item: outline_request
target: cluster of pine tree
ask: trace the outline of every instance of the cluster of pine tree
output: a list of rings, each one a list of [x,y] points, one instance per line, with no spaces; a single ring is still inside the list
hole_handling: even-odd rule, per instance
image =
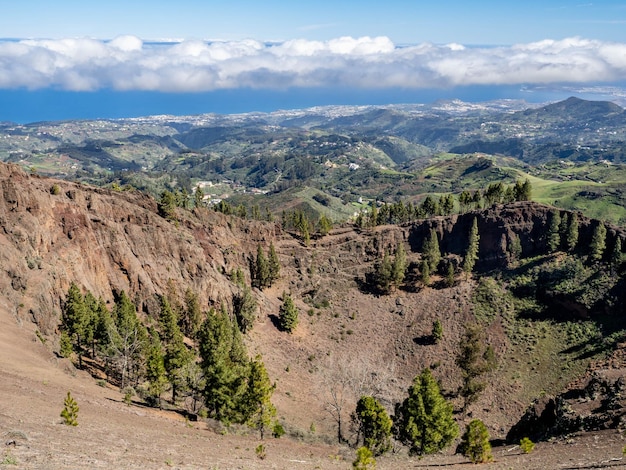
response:
[[[270,399],[274,389],[260,357],[249,359],[241,336],[244,329],[231,319],[225,308],[201,313],[196,295],[188,290],[184,297],[184,304],[165,295],[161,297],[158,318],[146,327],[139,317],[135,306],[124,291],[117,295],[113,309],[109,311],[105,302],[88,292],[84,295],[76,284],[72,283],[63,302],[61,332],[61,354],[68,356],[76,354],[79,367],[83,367],[83,355],[89,355],[96,367],[102,367],[110,380],[122,389],[131,387],[150,405],[162,407],[162,398],[168,391],[172,406],[186,405],[188,411],[199,412],[202,404],[210,417],[229,423],[246,423],[264,433],[276,413]],[[237,308],[241,311],[257,310],[255,300],[243,299]]]
[[[407,266],[406,252],[401,242],[396,248],[393,259],[387,250],[385,250],[383,257],[380,261],[375,264],[374,271],[372,277],[372,281],[375,290],[382,294],[388,294],[403,283],[405,277]]]
[[[453,417],[453,405],[442,395],[438,382],[427,367],[414,380],[408,391],[408,396],[395,406],[394,416],[390,417],[385,409],[375,397],[362,395],[351,418],[357,434],[354,443],[355,447],[362,446],[357,453],[357,461],[364,460],[358,456],[366,455],[370,464],[375,464],[374,457],[383,454],[391,449],[391,437],[393,436],[401,443],[409,447],[409,454],[421,456],[438,452],[450,445],[459,436],[459,427]],[[474,419],[468,426],[457,451],[468,457],[474,463],[490,461],[492,458],[488,432],[482,421]]]
[[[453,214],[456,210],[461,214],[484,207],[500,203],[508,203],[518,201],[527,201],[531,199],[532,187],[530,181],[526,180],[524,182],[518,181],[512,186],[506,186],[500,182],[491,184],[483,191],[477,190],[473,192],[465,190],[459,194],[456,201],[453,194],[442,194],[438,199],[428,194],[420,204],[400,201],[389,204],[382,204],[379,208],[376,201],[368,213],[360,213],[355,220],[355,225],[362,228],[388,224],[400,224],[435,216],[444,216]]]

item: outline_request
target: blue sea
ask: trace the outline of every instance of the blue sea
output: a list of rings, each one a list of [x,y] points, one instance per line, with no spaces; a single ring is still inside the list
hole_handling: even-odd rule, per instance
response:
[[[572,92],[570,88],[553,88],[547,89],[522,87],[518,86],[477,86],[448,89],[409,90],[403,89],[368,90],[348,89],[291,89],[282,91],[270,90],[242,89],[197,93],[127,92],[108,90],[93,92],[74,92],[51,90],[0,90],[0,122],[29,123],[33,122],[82,119],[121,118],[166,114],[177,115],[191,115],[209,113],[228,114],[250,112],[269,112],[277,110],[296,109],[326,105],[371,105],[421,103],[429,104],[438,100],[457,99],[469,102],[480,102],[498,99],[523,99],[534,104],[561,100],[573,95],[589,99],[611,99],[593,93],[591,97]]]

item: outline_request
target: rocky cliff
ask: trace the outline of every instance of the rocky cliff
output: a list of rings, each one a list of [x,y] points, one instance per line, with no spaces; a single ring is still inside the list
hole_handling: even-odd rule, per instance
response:
[[[0,278],[1,303],[21,320],[33,319],[44,334],[51,334],[57,325],[60,302],[72,281],[111,302],[113,292],[124,290],[146,311],[150,311],[156,294],[163,294],[169,282],[183,292],[188,286],[199,294],[202,305],[208,306],[230,301],[232,288],[227,275],[233,267],[247,267],[247,255],[256,249],[256,243],[276,237],[273,225],[249,223],[242,224],[236,219],[227,222],[225,215],[205,210],[198,218],[181,210],[179,223],[168,222],[158,215],[155,200],[138,192],[118,192],[61,181],[56,181],[27,174],[16,166],[2,164],[0,168],[0,247],[0,266],[3,274]]]

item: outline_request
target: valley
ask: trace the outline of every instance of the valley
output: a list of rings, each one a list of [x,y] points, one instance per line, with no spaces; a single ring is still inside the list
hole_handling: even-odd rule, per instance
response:
[[[2,404],[0,430],[7,441],[0,466],[26,468],[275,468],[350,468],[360,439],[350,417],[361,394],[374,396],[392,417],[415,377],[426,369],[432,372],[462,432],[472,419],[484,421],[493,443],[494,468],[600,468],[621,466],[625,409],[623,376],[626,369],[626,258],[622,248],[626,235],[624,111],[616,105],[573,99],[532,109],[519,102],[497,102],[476,107],[457,102],[420,106],[330,108],[231,116],[154,117],[129,120],[3,125],[0,129],[0,247],[0,358]],[[261,439],[256,428],[222,419],[210,405],[212,389],[201,384],[176,401],[169,380],[155,398],[146,353],[139,354],[130,405],[112,367],[121,355],[110,348],[91,352],[73,335],[74,352],[62,353],[71,284],[101,300],[114,320],[122,291],[134,303],[139,322],[166,345],[162,300],[183,304],[188,291],[195,294],[202,324],[222,312],[236,329],[238,301],[246,291],[254,300],[251,328],[240,333],[247,358],[261,357],[272,385],[271,401],[286,435]],[[376,457],[377,468],[465,468],[469,460],[454,451],[459,442],[419,459],[394,437],[392,451]],[[459,352],[472,324],[481,332],[480,342],[493,353],[493,365],[479,374],[475,393],[468,394]],[[211,371],[203,337],[185,326],[182,306],[177,310],[182,344],[206,379]],[[275,249],[281,272],[270,282],[260,282],[258,253]],[[80,405],[78,427],[64,426],[59,415],[68,389]],[[279,323],[286,294],[293,298],[299,321],[291,332]],[[520,438],[529,436],[538,446],[527,455],[519,449]],[[472,228],[477,230],[475,259],[469,264]],[[395,275],[383,266],[405,256]],[[433,335],[435,321],[441,323],[441,337]],[[78,354],[84,355],[88,367],[80,368]]]

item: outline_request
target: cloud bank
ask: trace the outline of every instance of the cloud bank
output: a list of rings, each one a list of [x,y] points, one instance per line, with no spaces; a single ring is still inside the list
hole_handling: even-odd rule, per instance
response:
[[[0,89],[41,89],[50,88],[71,91],[95,91],[101,89],[174,92],[202,92],[236,88],[281,89],[300,87],[343,87],[369,89],[400,88],[447,88],[456,86],[612,82],[626,79],[626,43],[613,43],[577,38],[550,40],[504,47],[465,47],[459,44],[437,45],[427,43],[405,47],[397,46],[387,37],[343,37],[327,41],[295,40],[272,44],[251,40],[224,42],[209,42],[189,40],[171,44],[146,43],[134,36],[122,36],[109,41],[90,39],[0,41]]]

